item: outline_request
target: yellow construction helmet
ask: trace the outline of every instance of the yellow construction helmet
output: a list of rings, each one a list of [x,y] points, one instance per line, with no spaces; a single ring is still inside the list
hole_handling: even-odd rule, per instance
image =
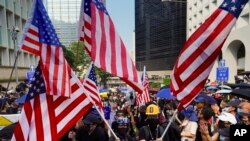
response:
[[[158,106],[154,104],[150,104],[146,109],[146,113],[144,114],[149,115],[157,115],[161,112],[160,111]]]

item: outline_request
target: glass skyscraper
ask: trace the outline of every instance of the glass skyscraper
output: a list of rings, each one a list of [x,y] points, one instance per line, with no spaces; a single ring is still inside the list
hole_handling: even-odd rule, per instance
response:
[[[138,70],[145,65],[148,71],[154,71],[169,70],[173,69],[173,67],[180,51],[186,39],[186,5],[185,1],[180,2],[168,1],[162,2],[162,0],[135,0],[135,39],[136,61],[136,65]]]
[[[81,0],[44,0],[44,4],[46,7],[49,15],[54,25],[59,38],[60,38],[61,43],[66,46],[67,46],[72,42],[74,42],[78,40],[78,36],[77,38],[78,32],[78,24],[80,12],[81,2]]]

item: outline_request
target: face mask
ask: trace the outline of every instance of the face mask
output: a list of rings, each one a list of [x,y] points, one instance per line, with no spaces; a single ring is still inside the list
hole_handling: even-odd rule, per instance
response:
[[[155,130],[159,122],[159,120],[157,118],[153,119],[155,118],[151,119],[147,119],[147,122],[150,128],[150,129]]]
[[[222,111],[227,112],[229,112],[229,107],[225,107]]]
[[[225,137],[221,135],[220,135],[219,139],[220,141],[224,141],[225,139]]]
[[[237,108],[237,112],[238,114],[242,113],[242,109],[241,108]]]
[[[85,131],[89,131],[90,129],[90,125],[89,124],[85,124],[83,127]]]

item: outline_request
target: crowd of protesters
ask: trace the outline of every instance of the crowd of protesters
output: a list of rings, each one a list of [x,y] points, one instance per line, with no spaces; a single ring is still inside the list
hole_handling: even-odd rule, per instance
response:
[[[105,118],[115,134],[118,138],[117,140],[94,107],[81,119],[77,122],[78,123],[59,140],[64,141],[117,141],[115,140],[124,141],[159,141],[173,114],[178,105],[178,101],[174,99],[160,99],[155,96],[157,95],[151,95],[151,102],[149,102],[144,105],[136,105],[136,96],[132,91],[129,95],[119,92],[110,92],[107,97],[103,98]],[[250,125],[250,104],[248,100],[236,97],[230,94],[217,94],[216,91],[222,87],[210,90],[207,85],[203,90],[192,102],[187,108],[178,112],[170,126],[162,141],[225,141],[230,140],[230,125],[240,124],[243,125]],[[18,113],[20,106],[16,101],[18,96],[15,94],[9,94],[8,98],[1,96],[5,101],[1,103],[1,114],[13,114]],[[21,91],[27,91],[25,85]]]

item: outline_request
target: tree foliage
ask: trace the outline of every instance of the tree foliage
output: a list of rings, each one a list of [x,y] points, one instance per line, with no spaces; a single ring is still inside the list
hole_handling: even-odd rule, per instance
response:
[[[72,52],[73,56],[73,58],[70,58],[74,60],[72,65],[74,69],[74,71],[76,71],[80,76],[83,72],[83,70],[87,68],[90,63],[91,60],[90,57],[84,48],[83,43],[83,42],[74,42],[69,45],[68,50],[70,50]]]
[[[111,74],[106,72],[99,68],[95,67],[96,74],[98,74],[98,76],[99,76],[101,80],[100,81],[101,86],[103,86],[103,88],[107,88],[107,82],[108,78],[112,76]]]

